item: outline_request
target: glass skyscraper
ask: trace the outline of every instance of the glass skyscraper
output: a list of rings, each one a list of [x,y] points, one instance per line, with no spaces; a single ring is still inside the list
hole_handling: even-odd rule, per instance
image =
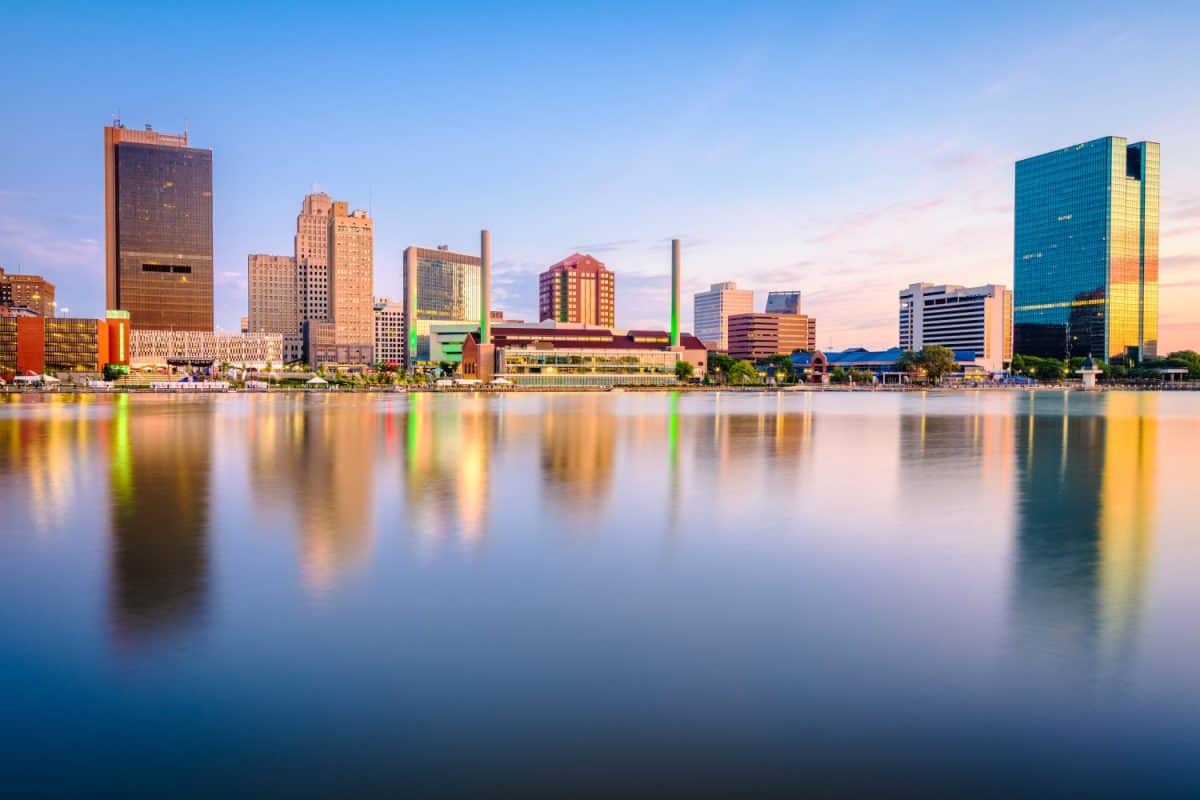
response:
[[[125,128],[118,123],[105,128],[106,231],[106,308],[129,310],[133,328],[211,332],[213,328],[213,233],[212,150],[188,148],[187,135]]]
[[[1158,319],[1159,143],[1150,142],[1129,143],[1122,137],[1106,137],[1019,161],[1016,165],[1014,247],[1014,349],[1019,354],[1061,358],[1090,355],[1108,360],[1157,357]]]

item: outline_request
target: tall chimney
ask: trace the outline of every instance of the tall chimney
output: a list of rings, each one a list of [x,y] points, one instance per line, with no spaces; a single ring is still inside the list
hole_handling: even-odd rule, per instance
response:
[[[680,345],[680,328],[679,323],[681,252],[681,242],[677,238],[672,240],[672,264],[671,287],[671,310],[670,347],[676,347]]]
[[[415,368],[417,345],[417,339],[415,323],[416,309],[417,275],[417,265],[416,248],[411,246],[404,250],[404,323],[406,334],[405,358],[407,371],[411,374]]]
[[[485,229],[481,231],[481,275],[480,343],[484,345],[490,344],[490,274],[491,244],[490,231]]]

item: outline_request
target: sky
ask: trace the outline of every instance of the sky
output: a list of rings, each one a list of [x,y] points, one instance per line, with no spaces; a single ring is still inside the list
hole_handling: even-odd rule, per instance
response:
[[[754,290],[760,307],[768,290],[800,289],[822,348],[894,346],[897,336],[897,291],[912,282],[1012,284],[1013,161],[1108,134],[1162,143],[1161,351],[1200,347],[1200,63],[1196,56],[1200,3],[1165,3],[582,3],[139,3],[122,3],[11,3],[0,9],[1,85],[5,122],[0,128],[0,266],[43,276],[56,283],[58,304],[72,315],[102,316],[104,299],[102,128],[118,113],[127,126],[189,132],[192,145],[214,150],[215,315],[219,329],[234,330],[246,309],[246,256],[256,252],[289,254],[302,197],[315,188],[370,212],[375,221],[375,294],[401,298],[402,249],[411,244],[475,252],[481,227],[493,231],[494,305],[515,318],[536,319],[537,273],[574,251],[592,253],[616,273],[617,323],[622,326],[667,326],[671,237],[684,240],[684,328],[691,327],[691,293],[727,279]]]

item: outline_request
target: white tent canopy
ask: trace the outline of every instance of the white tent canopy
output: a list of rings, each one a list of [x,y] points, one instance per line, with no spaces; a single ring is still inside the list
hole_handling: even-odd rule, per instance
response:
[[[307,381],[306,380],[306,384],[315,386],[320,385],[327,385],[328,381],[325,380],[318,376],[315,376]]]

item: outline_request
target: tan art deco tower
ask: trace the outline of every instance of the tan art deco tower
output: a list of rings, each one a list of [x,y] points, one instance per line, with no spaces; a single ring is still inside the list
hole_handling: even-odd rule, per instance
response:
[[[339,345],[372,345],[374,338],[373,249],[373,221],[364,210],[349,211],[348,204],[342,201],[334,201],[329,224],[329,299],[330,317],[335,329],[335,342]]]

